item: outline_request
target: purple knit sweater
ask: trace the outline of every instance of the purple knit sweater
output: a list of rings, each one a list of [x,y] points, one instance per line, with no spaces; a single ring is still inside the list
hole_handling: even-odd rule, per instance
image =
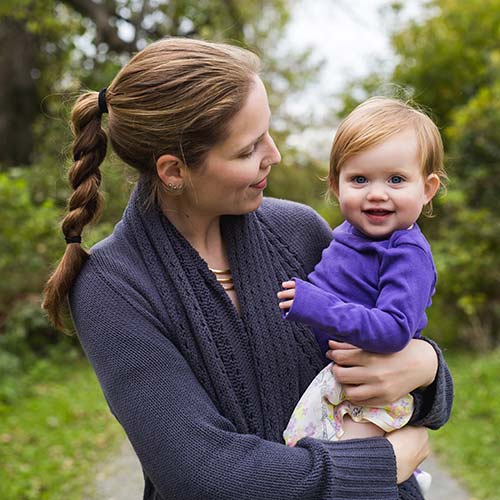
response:
[[[384,353],[396,352],[404,348],[413,337],[419,337],[427,322],[425,309],[430,306],[436,283],[436,273],[429,244],[416,223],[411,229],[394,231],[389,238],[381,240],[370,239],[346,221],[333,231],[334,239],[323,252],[322,258],[308,278],[308,282],[296,278],[296,293],[293,305],[286,317],[290,320],[302,322],[312,326],[323,353],[327,350],[328,340],[334,339],[351,343],[368,351]]]
[[[145,499],[229,500],[288,499],[421,499],[413,478],[397,488],[394,453],[387,439],[380,438],[332,443],[305,438],[293,449],[282,444],[282,433],[298,399],[325,361],[309,328],[282,321],[275,295],[281,281],[291,274],[305,278],[331,238],[331,231],[313,210],[296,203],[266,199],[256,213],[222,218],[221,227],[241,308],[241,317],[198,254],[157,209],[142,209],[146,194],[140,182],[121,221],[111,236],[96,246],[79,276],[69,299],[78,335],[99,380],[110,409],[125,430],[145,470]],[[429,388],[415,392],[416,406],[413,423],[437,428],[447,420],[451,408],[452,382],[438,348],[439,368],[435,383]]]

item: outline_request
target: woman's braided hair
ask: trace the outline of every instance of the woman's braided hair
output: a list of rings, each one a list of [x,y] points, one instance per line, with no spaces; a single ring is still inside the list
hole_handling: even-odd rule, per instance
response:
[[[137,169],[150,190],[152,203],[161,200],[163,188],[156,171],[156,160],[165,153],[180,157],[191,169],[201,166],[209,150],[229,135],[228,123],[242,107],[249,92],[253,76],[259,72],[259,59],[255,54],[234,46],[190,39],[172,38],[153,43],[133,57],[122,69],[108,87],[105,94],[109,114],[107,134],[102,127],[102,112],[98,92],[86,92],[77,99],[71,114],[71,127],[74,135],[73,152],[73,164],[69,171],[69,182],[74,190],[68,202],[68,213],[62,221],[62,230],[68,244],[64,254],[45,286],[43,306],[55,326],[63,330],[69,291],[90,254],[80,244],[81,233],[86,225],[96,220],[102,207],[102,195],[99,191],[101,180],[100,166],[106,155],[108,135],[114,151],[124,162]]]

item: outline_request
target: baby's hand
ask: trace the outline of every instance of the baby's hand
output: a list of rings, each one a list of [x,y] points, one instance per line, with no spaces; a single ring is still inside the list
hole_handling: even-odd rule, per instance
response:
[[[287,281],[282,283],[283,290],[277,293],[278,298],[281,302],[279,304],[280,309],[291,309],[295,295],[295,281]]]

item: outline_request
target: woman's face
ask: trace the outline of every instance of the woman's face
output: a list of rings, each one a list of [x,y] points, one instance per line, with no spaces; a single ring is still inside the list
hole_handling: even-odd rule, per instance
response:
[[[270,112],[266,91],[260,78],[255,76],[249,94],[243,107],[230,122],[229,127],[230,134],[225,140],[212,148],[208,154],[203,166],[190,172],[183,195],[185,199],[185,208],[192,214],[207,216],[234,215],[247,213],[256,210],[261,203],[271,165],[281,162],[281,156],[269,134]]]

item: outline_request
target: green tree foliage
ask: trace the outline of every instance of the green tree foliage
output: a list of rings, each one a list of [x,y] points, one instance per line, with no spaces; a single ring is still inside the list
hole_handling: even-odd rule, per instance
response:
[[[39,204],[33,202],[26,180],[21,177],[0,173],[0,211],[2,215],[2,223],[0,227],[0,276],[0,327],[4,331],[0,338],[0,375],[19,370],[22,358],[31,357],[35,351],[44,351],[41,345],[50,343],[54,333],[48,324],[40,309],[40,303],[35,292],[40,289],[46,276],[45,267],[56,258],[57,240],[56,236],[58,212],[52,199],[46,200]],[[18,174],[24,172],[19,169]]]
[[[498,195],[500,184],[500,0],[432,0],[424,2],[422,15],[392,34],[392,44],[398,62],[389,74],[375,72],[361,82],[352,82],[344,97],[345,112],[367,95],[387,92],[410,98],[427,109],[440,126],[445,143],[450,184],[447,196],[437,203],[436,218],[421,222],[431,239],[439,275],[437,296],[431,309],[430,332],[452,344],[486,348],[500,341],[500,218],[498,214]]]
[[[492,86],[482,87],[466,104],[452,111],[449,127],[445,130],[448,140],[452,181],[449,204],[445,206],[446,223],[440,225],[441,230],[438,247],[441,254],[443,277],[440,288],[443,292],[443,299],[452,304],[459,310],[457,317],[462,319],[466,327],[457,329],[461,336],[477,347],[486,349],[499,341],[500,319],[500,218],[498,212],[498,195],[500,188],[500,74]]]
[[[455,110],[466,105],[481,89],[489,86],[499,78],[499,71],[500,4],[499,0],[433,0],[425,2],[424,21],[412,21],[409,26],[393,36],[392,41],[393,48],[400,58],[392,76],[394,81],[412,89],[416,100],[431,109],[438,119],[439,125],[445,127],[451,124]]]
[[[0,302],[3,306],[0,310],[0,315],[5,314],[17,297],[25,295],[39,288],[44,278],[43,266],[55,258],[59,246],[56,242],[58,212],[53,200],[48,199],[39,204],[33,202],[27,181],[21,177],[16,177],[14,172],[10,175],[0,172],[0,210],[2,214],[2,221],[0,235],[0,246],[3,250],[0,254]],[[16,172],[21,175],[22,171]]]

